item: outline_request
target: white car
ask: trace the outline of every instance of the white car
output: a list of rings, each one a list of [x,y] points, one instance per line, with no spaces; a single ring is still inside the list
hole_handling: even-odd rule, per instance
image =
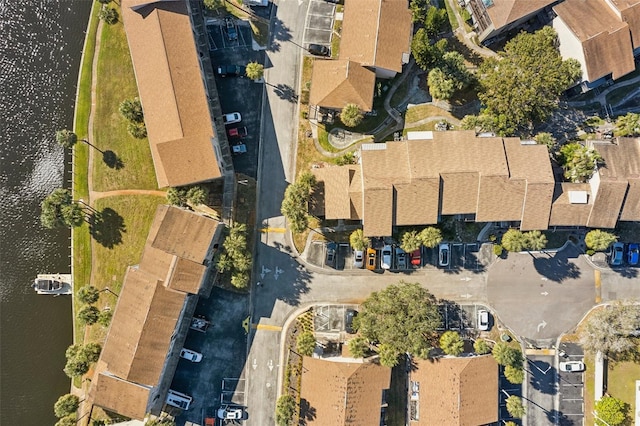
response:
[[[487,310],[478,310],[477,313],[477,328],[482,331],[485,331],[489,329],[489,314]]]
[[[233,420],[242,419],[244,413],[242,408],[224,406],[219,408],[217,412],[217,418],[222,419]]]
[[[238,112],[232,112],[234,113],[224,114],[223,116],[223,120],[225,125],[227,125],[240,122],[242,118],[241,119],[241,114]]]
[[[439,266],[443,267],[447,267],[449,265],[450,261],[449,248],[449,244],[447,243],[441,243],[439,246]]]
[[[170,389],[167,394],[166,403],[174,407],[179,408],[183,410],[188,410],[192,401],[192,397],[183,393],[176,391]]]
[[[364,251],[360,250],[354,250],[354,265],[353,263],[354,268],[363,268],[364,264]]]
[[[392,247],[389,245],[385,245],[382,250],[382,254],[381,267],[383,269],[389,269],[391,268],[392,258]]]
[[[189,349],[183,348],[180,353],[180,357],[188,360],[192,362],[200,362],[202,359],[202,354]]]
[[[583,362],[581,361],[568,361],[566,362],[561,362],[559,363],[559,367],[560,371],[565,372],[581,372],[585,370],[585,366]]]

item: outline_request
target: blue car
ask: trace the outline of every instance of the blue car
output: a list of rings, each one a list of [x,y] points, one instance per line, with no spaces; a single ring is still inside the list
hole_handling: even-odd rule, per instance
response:
[[[627,262],[628,264],[633,266],[638,265],[639,261],[640,253],[639,244],[635,243],[631,243],[633,244],[629,244],[627,252]]]
[[[613,266],[619,266],[623,264],[623,260],[624,244],[619,242],[617,242],[613,244],[610,259],[610,265]]]

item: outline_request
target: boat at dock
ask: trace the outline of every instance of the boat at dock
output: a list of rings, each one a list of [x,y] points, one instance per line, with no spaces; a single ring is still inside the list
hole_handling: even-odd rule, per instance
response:
[[[39,274],[32,285],[37,294],[49,294],[53,295],[72,294],[73,291],[71,283],[71,274]]]

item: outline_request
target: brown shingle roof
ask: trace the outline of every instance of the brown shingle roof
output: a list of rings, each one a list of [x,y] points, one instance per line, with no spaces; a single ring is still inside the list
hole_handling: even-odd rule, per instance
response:
[[[588,81],[594,81],[609,74],[615,79],[631,72],[635,69],[629,26],[620,19],[606,4],[604,0],[567,0],[553,8],[559,17],[570,29],[578,40],[582,43],[583,52],[587,70],[586,74]]]
[[[600,182],[587,224],[588,227],[599,228],[615,228],[618,218],[627,189],[628,185],[628,181],[603,181]]]
[[[371,188],[365,192],[364,200],[363,223],[363,231],[365,236],[386,236],[391,235],[393,223],[393,190],[391,186],[384,188]]]
[[[353,61],[345,60],[315,60],[314,62],[309,102],[314,105],[335,109],[341,109],[348,104],[355,104],[363,111],[371,111],[373,104],[373,97],[375,85],[375,73]]]
[[[527,231],[530,230],[544,230],[548,228],[554,187],[554,182],[548,183],[527,183],[525,195],[526,194],[522,219],[521,220],[521,230]]]
[[[358,363],[336,362],[304,357],[303,363],[301,389],[302,406],[307,407],[306,411],[315,415],[305,417],[306,424],[330,425],[335,426],[343,425],[362,426],[380,425],[380,416],[384,390],[390,387],[391,370],[378,364],[368,363]],[[303,408],[302,417],[306,415]]]
[[[426,179],[415,179],[408,183],[402,183],[394,185],[396,192],[396,206],[395,210],[396,220],[396,225],[417,225],[436,224],[438,221],[438,209],[440,182],[438,178],[430,178]]]
[[[551,214],[549,222],[549,226],[586,226],[592,206],[593,199],[591,195],[591,186],[586,183],[560,183],[555,186]],[[571,204],[569,200],[569,191],[586,191],[588,195],[587,204]]]
[[[108,410],[116,412],[127,417],[138,419],[144,418],[147,413],[147,404],[150,393],[150,388],[126,381],[105,373],[100,373],[93,379],[91,391],[92,393],[94,404]]]
[[[621,16],[622,20],[628,24],[631,31],[634,50],[640,46],[640,0],[609,0],[609,4],[614,5],[614,11]]]
[[[480,222],[503,221],[519,221],[522,216],[523,207],[525,195],[526,180],[522,179],[510,179],[504,176],[482,176],[480,179],[476,220]]]
[[[554,3],[557,0],[492,0],[492,6],[486,8],[488,14],[495,29],[499,29],[531,14],[540,10],[549,5]]]
[[[415,359],[416,368],[411,371],[409,390],[414,389],[414,383],[418,382],[417,419],[412,419],[410,425],[421,426],[440,426],[444,425],[477,426],[498,422],[498,365],[490,355],[483,356],[458,358],[441,358],[433,360]]]
[[[412,20],[407,0],[345,0],[343,23],[340,50],[340,58],[358,62],[364,66],[373,66],[398,72],[402,71],[402,61],[403,53],[409,53],[411,36]]]
[[[622,212],[621,213],[620,220],[627,221],[640,221],[640,179],[629,179],[629,186],[625,200]]]
[[[441,173],[442,190],[441,203],[441,214],[446,215],[475,213],[478,207],[479,175],[477,172],[460,172],[456,173]]]
[[[174,0],[158,2],[135,0],[122,0],[122,13],[140,96],[145,115],[145,120],[159,187],[176,186],[211,180],[221,176],[213,145],[214,133],[192,29],[185,0]]]

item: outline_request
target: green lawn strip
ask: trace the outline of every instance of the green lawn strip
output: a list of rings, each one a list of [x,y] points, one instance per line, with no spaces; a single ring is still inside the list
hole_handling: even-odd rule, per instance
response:
[[[607,389],[608,394],[621,400],[628,404],[630,408],[628,412],[632,417],[635,412],[635,400],[636,390],[635,381],[640,379],[640,365],[633,362],[625,361],[627,362],[609,362]]]
[[[446,0],[441,0],[440,4],[444,3],[447,13],[452,32],[456,32],[455,31],[458,27],[458,22],[457,20],[454,12],[451,8],[448,1]]]
[[[414,123],[426,118],[434,116],[441,116],[446,118],[451,121],[456,121],[455,117],[447,111],[432,105],[423,104],[408,108],[405,117],[405,127],[409,124]]]
[[[589,425],[594,424],[592,412],[593,412],[594,408],[595,370],[594,356],[586,352],[584,359],[585,366],[584,387],[584,391],[583,395],[584,401],[584,406],[585,424]]]
[[[409,131],[413,132],[416,131],[433,131],[435,130],[435,126],[438,121],[436,120],[431,122],[423,124],[420,125],[415,127],[405,128],[403,131],[403,136],[406,136]]]
[[[94,128],[95,146],[104,151],[111,150],[122,163],[122,168],[110,168],[104,163],[100,152],[95,152],[92,172],[95,191],[106,191],[120,189],[153,189],[157,187],[148,139],[136,139],[128,134],[126,120],[120,116],[118,109],[121,102],[138,96],[137,88],[126,37],[122,23],[112,25],[104,25],[101,37],[101,45],[98,61],[98,77],[96,108],[94,120]]]
[[[99,211],[110,208],[123,219],[124,228],[121,233],[121,241],[110,248],[102,245],[93,240],[92,244],[93,254],[95,258],[95,267],[92,273],[91,284],[101,289],[108,286],[114,293],[119,294],[127,267],[139,263],[145,242],[158,205],[167,203],[165,197],[139,195],[135,196],[118,196],[103,198],[96,201],[95,208]],[[110,233],[115,232],[111,228]]]
[[[334,20],[333,31],[331,39],[331,56],[334,58],[339,58],[340,49],[341,35],[343,20]]]

